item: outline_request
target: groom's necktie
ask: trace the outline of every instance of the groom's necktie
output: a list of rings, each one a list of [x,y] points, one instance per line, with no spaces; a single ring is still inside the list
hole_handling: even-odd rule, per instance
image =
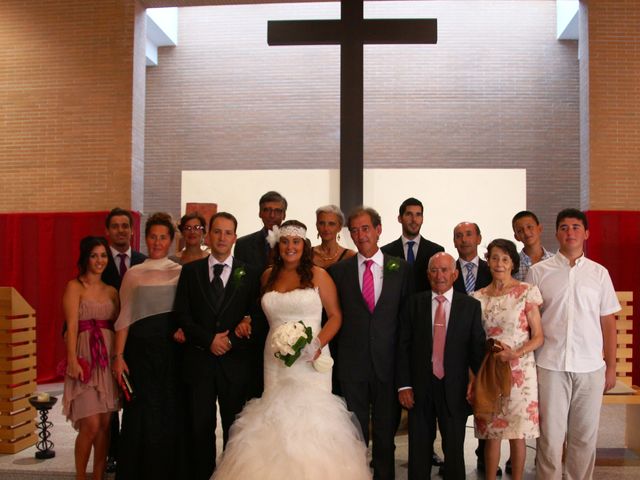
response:
[[[438,379],[442,379],[445,374],[443,361],[444,355],[446,332],[446,317],[443,304],[446,300],[445,296],[439,295],[435,297],[438,302],[435,315],[433,327],[433,338],[432,365],[433,373]]]
[[[221,299],[223,295],[224,289],[224,285],[221,276],[223,270],[225,265],[220,263],[213,266],[213,278],[211,282],[216,302],[216,306],[219,305]]]
[[[474,264],[470,262],[464,265],[467,272],[465,282],[465,289],[468,294],[472,293],[475,289],[476,277],[473,270]]]
[[[413,248],[416,242],[414,241],[407,241],[407,255],[406,259],[409,264],[413,265],[415,261],[415,257],[414,253]]]
[[[373,274],[371,268],[374,260],[365,260],[365,270],[363,275],[362,288],[362,294],[365,301],[370,312],[373,313],[375,306],[375,292],[374,287]]]

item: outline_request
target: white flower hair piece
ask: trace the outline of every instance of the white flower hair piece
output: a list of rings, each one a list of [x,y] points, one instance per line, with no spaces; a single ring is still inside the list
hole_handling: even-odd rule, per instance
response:
[[[285,236],[296,236],[306,240],[306,229],[302,227],[293,225],[288,225],[284,227],[273,226],[271,230],[268,231],[266,239],[271,248],[273,249],[278,242],[280,237]]]

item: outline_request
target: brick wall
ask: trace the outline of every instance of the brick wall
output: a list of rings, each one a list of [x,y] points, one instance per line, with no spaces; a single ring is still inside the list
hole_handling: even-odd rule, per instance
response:
[[[436,46],[365,46],[365,167],[482,168],[528,168],[528,206],[540,214],[546,226],[546,244],[556,246],[552,236],[554,215],[562,207],[579,205],[579,76],[577,42],[560,42],[555,39],[555,1],[452,2],[399,2],[391,12],[387,3],[367,2],[365,15],[380,17],[418,16],[439,19],[439,40]],[[148,69],[145,162],[145,211],[165,209],[179,214],[181,169],[291,168],[336,168],[339,155],[339,49],[332,46],[296,47],[269,47],[266,43],[266,24],[268,19],[338,18],[338,4],[272,5],[180,9],[179,46],[160,50],[160,67]],[[426,185],[422,196],[428,197],[430,188]],[[504,201],[497,191],[495,201]]]
[[[0,191],[0,211],[49,211],[106,210],[116,205],[131,206],[132,113],[132,54],[134,35],[135,1],[105,0],[100,2],[43,0],[39,1],[5,0],[0,15],[0,111],[0,165],[2,169],[2,187]]]
[[[589,34],[589,95],[590,195],[589,208],[593,210],[640,210],[640,191],[638,184],[640,177],[640,57],[640,10],[637,0],[604,0],[588,2]]]
[[[579,44],[579,68],[580,84],[579,91],[580,113],[580,208],[584,210],[589,209],[590,195],[590,151],[589,132],[590,128],[589,113],[589,41],[581,41]],[[580,11],[579,16],[579,36],[583,39],[588,39],[589,32],[588,23],[588,8],[585,2],[580,2],[579,7]]]

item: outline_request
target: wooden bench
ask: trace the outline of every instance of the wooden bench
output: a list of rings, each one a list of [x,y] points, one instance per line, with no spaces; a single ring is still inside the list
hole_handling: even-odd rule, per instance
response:
[[[626,416],[625,441],[626,447],[640,455],[640,388],[632,385],[633,359],[633,292],[617,292],[622,309],[616,316],[617,340],[617,364],[616,368],[617,378],[617,385],[613,391],[625,389],[630,393],[608,393],[603,396],[603,404],[626,404]]]

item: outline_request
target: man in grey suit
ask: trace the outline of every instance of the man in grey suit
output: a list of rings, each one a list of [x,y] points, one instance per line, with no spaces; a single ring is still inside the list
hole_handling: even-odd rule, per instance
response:
[[[266,239],[268,233],[275,225],[279,226],[285,220],[287,207],[287,200],[279,193],[275,191],[269,191],[262,196],[259,201],[259,216],[263,223],[263,228],[256,232],[243,236],[237,240],[234,252],[234,257],[257,268],[261,274],[270,263],[271,251]]]
[[[394,382],[396,348],[400,310],[411,288],[410,268],[405,261],[382,253],[377,244],[381,231],[380,215],[373,209],[361,207],[352,212],[347,221],[352,239],[358,250],[358,255],[332,265],[328,270],[336,284],[343,313],[343,322],[340,334],[336,364],[341,388],[349,409],[355,413],[361,426],[366,444],[369,440],[369,417],[371,411],[372,429],[372,461],[375,480],[389,480],[394,478],[394,438],[397,425],[399,408]]]

